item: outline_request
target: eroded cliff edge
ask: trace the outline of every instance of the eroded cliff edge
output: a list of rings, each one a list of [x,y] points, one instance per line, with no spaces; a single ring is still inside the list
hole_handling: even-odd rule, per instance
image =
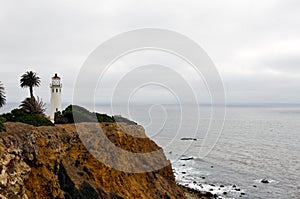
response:
[[[185,198],[184,193],[181,188],[176,185],[171,165],[152,172],[142,173],[128,173],[116,170],[100,162],[91,155],[86,149],[79,138],[75,126],[71,124],[59,125],[52,127],[35,127],[20,123],[6,123],[7,132],[0,132],[0,199],[29,198],[29,199],[50,198],[56,199],[69,198],[90,198],[94,199],[99,198]],[[134,133],[142,135],[140,138],[126,134],[116,123],[99,124],[110,141],[120,148],[137,153],[155,151],[160,149],[154,142],[145,136],[143,128],[139,126],[134,127],[124,126]],[[167,161],[163,153],[146,162],[144,164],[155,164],[156,161]],[[81,124],[87,133],[94,130],[89,129],[89,125]],[[127,160],[129,164],[136,160]]]

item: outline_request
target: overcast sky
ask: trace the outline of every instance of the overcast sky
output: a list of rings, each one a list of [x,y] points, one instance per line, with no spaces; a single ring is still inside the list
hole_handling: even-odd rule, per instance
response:
[[[19,78],[26,70],[35,70],[42,79],[42,85],[35,89],[35,95],[42,97],[45,102],[49,102],[50,94],[49,84],[52,76],[57,73],[62,77],[64,102],[71,102],[73,89],[77,76],[82,65],[92,51],[100,44],[113,36],[130,30],[147,27],[169,29],[187,36],[196,42],[206,51],[217,67],[224,82],[228,103],[300,103],[300,1],[296,0],[205,0],[195,0],[183,1],[167,0],[147,1],[143,0],[71,1],[60,0],[44,1],[33,0],[19,1],[0,0],[0,64],[1,70],[0,81],[5,85],[8,102],[19,102],[28,96],[28,90],[19,88]],[[163,101],[169,97],[163,95],[160,89],[152,86],[148,91],[147,97],[141,93],[136,97],[141,101],[151,101],[159,99]],[[96,99],[105,104],[110,89],[102,91]],[[127,57],[127,62],[123,60],[123,68],[129,62]],[[145,61],[144,65],[151,64]],[[164,59],[161,53],[160,59]],[[169,63],[166,59],[163,63]]]

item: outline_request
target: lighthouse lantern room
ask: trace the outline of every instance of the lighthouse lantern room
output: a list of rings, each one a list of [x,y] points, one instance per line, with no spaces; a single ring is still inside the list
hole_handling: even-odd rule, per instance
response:
[[[53,78],[52,76],[52,83],[50,84],[51,94],[51,108],[50,117],[54,122],[54,116],[57,111],[61,111],[61,102],[62,104],[61,96],[61,92],[62,88],[61,79],[56,73]]]

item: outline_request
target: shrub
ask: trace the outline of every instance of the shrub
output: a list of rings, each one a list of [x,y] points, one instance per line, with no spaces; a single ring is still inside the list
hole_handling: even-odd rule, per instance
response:
[[[75,115],[74,121],[79,122],[97,122],[96,116],[95,113],[92,113],[90,112],[86,109],[82,107],[75,105],[73,105],[71,110],[73,114],[73,116]]]
[[[121,116],[122,115],[116,115],[114,116],[113,117],[113,118],[116,122],[121,123],[125,123],[131,125],[137,125],[137,123]]]
[[[55,115],[55,124],[61,124],[70,123],[74,123],[74,120],[73,115],[75,115],[76,119],[75,117],[76,122],[80,123],[81,122],[114,122],[114,120],[112,117],[105,114],[93,113],[82,107],[75,105],[69,105],[66,109],[61,112],[57,112]]]
[[[27,98],[21,102],[20,108],[26,112],[26,113],[35,114],[40,114],[44,115],[44,113],[46,109],[43,107],[45,107],[45,103],[43,103],[42,98],[41,100],[38,96],[36,100],[33,96],[33,98]]]
[[[114,118],[110,116],[109,116],[106,114],[102,114],[96,113],[97,118],[99,122],[115,122]]]
[[[63,124],[72,123],[74,122],[68,122],[72,120],[73,120],[73,116],[72,119],[69,120],[66,116],[62,116],[64,115],[59,111],[55,113],[54,119],[54,123],[57,124]]]
[[[106,114],[95,113],[91,112],[84,108],[76,105],[69,105],[66,109],[61,112],[57,112],[55,115],[55,124],[59,124],[74,123],[74,121],[73,114],[74,114],[76,118],[75,119],[77,123],[84,122],[122,122],[133,125],[136,125],[136,123],[128,119],[121,116],[114,116],[112,117]]]
[[[15,109],[10,112],[12,113],[6,113],[1,115],[6,121],[11,122],[19,122],[29,124],[35,126],[54,126],[54,125],[50,120],[43,116],[38,114],[30,114],[21,109]]]
[[[66,109],[61,112],[57,112],[55,115],[55,124],[61,124],[70,123],[74,123],[74,120],[73,115],[74,115],[77,117],[75,118],[76,122],[95,122],[97,121],[95,115],[84,108],[76,105],[69,105]]]
[[[0,132],[5,131],[6,131],[6,128],[4,124],[6,121],[6,119],[2,117],[0,117]]]

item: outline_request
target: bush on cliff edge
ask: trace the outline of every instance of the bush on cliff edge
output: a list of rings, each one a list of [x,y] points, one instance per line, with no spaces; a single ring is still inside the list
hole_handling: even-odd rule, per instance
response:
[[[115,122],[115,120],[110,116],[105,114],[93,113],[82,107],[75,105],[69,105],[66,109],[61,112],[60,111],[55,113],[55,119],[54,117],[55,124],[59,124],[74,123],[73,113],[76,117],[76,122]]]
[[[77,123],[84,122],[104,122],[108,123],[115,122],[121,122],[126,123],[131,125],[135,125],[138,124],[128,119],[121,116],[110,116],[106,114],[102,114],[88,111],[88,110],[82,107],[75,105],[69,105],[66,109],[61,112],[60,111],[55,113],[55,119],[54,117],[55,124],[61,124],[74,123],[73,113],[76,117],[76,121]]]
[[[20,109],[15,109],[8,113],[7,113],[0,115],[0,117],[4,117],[7,122],[19,122],[24,123],[35,126],[54,126],[54,125],[50,120],[43,116],[38,114],[34,114],[26,113],[24,110]]]

